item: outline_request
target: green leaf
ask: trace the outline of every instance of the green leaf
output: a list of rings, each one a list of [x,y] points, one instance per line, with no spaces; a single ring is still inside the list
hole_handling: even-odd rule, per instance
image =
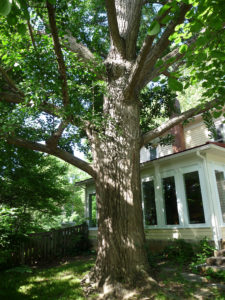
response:
[[[168,3],[166,4],[159,10],[158,15],[161,16],[169,9],[171,8],[171,5]]]
[[[15,16],[11,14],[10,13],[7,17],[7,21],[9,25],[15,25],[17,22],[18,21],[16,16]]]
[[[218,118],[222,115],[222,111],[215,111],[214,110],[213,115],[214,118]]]
[[[166,24],[170,21],[172,17],[169,15],[167,15],[167,16],[163,18],[161,22],[162,24]]]
[[[212,57],[217,58],[223,61],[224,59],[225,61],[225,53],[220,51],[212,51],[211,55]]]
[[[189,47],[185,44],[181,45],[181,47],[179,48],[179,52],[182,54],[186,52],[187,52],[188,48]]]
[[[148,32],[148,36],[149,34],[150,36],[158,34],[160,30],[160,24],[156,21],[154,21],[151,25]]]
[[[17,29],[19,33],[19,34],[24,35],[26,32],[26,25],[24,24],[18,24]]]
[[[6,16],[10,13],[12,5],[12,0],[1,0],[0,3],[0,15]]]
[[[168,82],[168,84],[170,88],[171,89],[175,91],[181,91],[183,90],[183,86],[177,79],[173,77],[169,77]]]

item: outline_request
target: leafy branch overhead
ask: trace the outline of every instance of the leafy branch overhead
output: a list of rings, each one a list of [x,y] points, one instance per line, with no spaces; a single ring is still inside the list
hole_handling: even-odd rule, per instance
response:
[[[143,131],[140,141],[141,145],[149,143],[153,138],[161,135],[174,125],[215,105],[218,111],[223,105],[224,91],[225,58],[224,54],[225,36],[224,32],[225,6],[224,1],[173,0],[163,1],[129,1],[129,6],[124,6],[123,1],[82,1],[75,0],[67,1],[46,1],[2,0],[0,6],[0,31],[1,35],[0,62],[0,79],[1,137],[11,143],[58,156],[94,176],[95,173],[91,165],[74,157],[71,150],[75,145],[88,154],[92,139],[102,138],[110,120],[107,110],[103,103],[108,91],[108,85],[112,79],[119,83],[126,69],[126,79],[123,84],[124,97],[132,98],[145,88],[150,89],[149,83],[153,81],[156,88],[166,85],[173,91],[181,91],[199,80],[204,88],[202,103],[179,118],[175,118],[162,125],[162,131],[150,126],[150,132]],[[182,73],[184,68],[190,69],[189,78],[184,81]],[[124,22],[125,14],[129,14],[128,22]],[[149,98],[149,108],[155,100]],[[124,15],[119,12],[124,10]],[[212,100],[211,104],[206,101]]]

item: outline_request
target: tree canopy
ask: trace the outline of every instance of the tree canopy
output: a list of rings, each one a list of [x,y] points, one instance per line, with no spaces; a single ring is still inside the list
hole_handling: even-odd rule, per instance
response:
[[[96,130],[101,131],[106,121],[106,117],[103,112],[103,95],[106,90],[105,78],[108,73],[106,56],[110,46],[109,29],[113,30],[110,18],[107,19],[107,10],[112,9],[104,6],[104,1],[49,1],[47,7],[44,1],[12,1],[4,0],[0,9],[1,19],[1,46],[0,50],[1,62],[1,133],[3,137],[10,136],[11,143],[22,143],[21,139],[31,141],[47,141],[48,145],[58,142],[62,152],[55,154],[60,157],[64,156],[63,151],[68,151],[67,160],[73,161],[79,168],[79,163],[70,157],[74,145],[84,151],[88,152],[88,145],[81,143],[82,138],[86,137],[86,127],[89,123],[94,124]],[[129,85],[133,85],[140,72],[142,78],[139,83],[134,84],[142,89],[149,81],[159,82],[153,89],[160,89],[160,85],[167,83],[171,90],[180,91],[196,81],[201,81],[204,88],[204,92],[201,102],[205,99],[224,99],[224,24],[223,1],[189,1],[143,1],[142,14],[136,49],[132,50],[131,60],[137,59],[136,65],[134,65]],[[190,70],[189,75],[184,78],[183,73],[184,66]],[[36,150],[48,152],[42,145],[36,146]],[[147,53],[151,47],[155,48],[155,52]],[[148,105],[155,101],[150,96]],[[30,148],[35,148],[34,144],[28,144]],[[153,117],[149,113],[149,121]],[[16,142],[16,136],[21,140]]]

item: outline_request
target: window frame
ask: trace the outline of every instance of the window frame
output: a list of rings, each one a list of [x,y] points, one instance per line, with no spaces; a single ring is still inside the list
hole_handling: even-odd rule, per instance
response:
[[[159,227],[158,215],[157,211],[158,211],[157,207],[156,194],[156,186],[155,177],[153,176],[150,176],[142,178],[141,183],[141,193],[142,203],[143,219],[143,223],[145,228],[155,228]],[[146,225],[145,214],[145,209],[144,198],[144,194],[143,183],[146,182],[150,182],[148,181],[153,181],[155,196],[155,202],[156,216],[157,224],[153,225]]]
[[[211,227],[210,218],[210,212],[209,201],[206,190],[207,190],[206,185],[206,177],[205,179],[206,174],[204,174],[203,170],[202,165],[198,164],[199,165],[187,166],[182,168],[181,167],[180,172],[182,184],[182,196],[184,207],[184,224],[185,228],[193,228],[197,227],[198,228]],[[201,195],[202,197],[203,211],[205,219],[205,223],[195,223],[193,224],[189,222],[189,213],[188,209],[187,198],[185,188],[184,174],[189,173],[195,172],[197,171],[198,172],[200,185]]]
[[[224,227],[225,227],[225,222],[223,220],[222,211],[220,202],[220,198],[218,190],[216,178],[215,173],[215,171],[219,171],[224,173],[224,179],[225,177],[225,165],[213,164],[212,172],[213,180],[213,184],[216,195],[216,197],[215,198],[219,213],[219,224]]]

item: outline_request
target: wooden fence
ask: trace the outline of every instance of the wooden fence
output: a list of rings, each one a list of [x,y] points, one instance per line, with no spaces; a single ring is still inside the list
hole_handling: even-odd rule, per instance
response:
[[[47,232],[30,234],[26,241],[21,245],[19,253],[15,256],[17,256],[16,260],[21,264],[27,264],[32,265],[54,261],[55,259],[67,256],[71,256],[75,254],[79,251],[86,250],[88,247],[88,227],[85,223],[81,225],[75,226]]]

